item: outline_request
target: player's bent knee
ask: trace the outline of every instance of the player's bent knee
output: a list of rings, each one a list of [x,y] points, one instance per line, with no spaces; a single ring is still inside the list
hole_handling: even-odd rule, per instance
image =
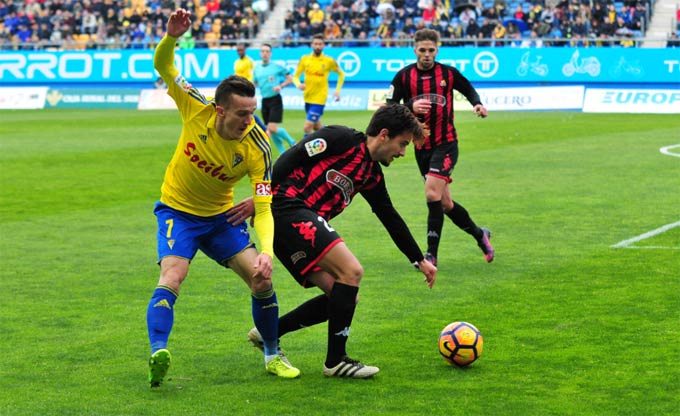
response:
[[[352,286],[356,286],[358,287],[363,276],[364,271],[362,266],[358,263],[346,268],[343,272],[339,274],[338,279],[339,282]]]
[[[265,291],[272,287],[272,282],[271,278],[265,278],[261,279],[251,279],[250,285],[249,285],[252,292],[256,293]]]

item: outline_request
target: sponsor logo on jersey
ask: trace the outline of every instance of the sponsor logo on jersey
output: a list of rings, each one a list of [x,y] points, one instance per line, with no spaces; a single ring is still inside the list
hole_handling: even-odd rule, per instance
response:
[[[214,162],[210,162],[197,153],[195,153],[196,147],[195,143],[188,142],[185,149],[183,153],[188,157],[189,162],[205,173],[221,181],[225,182],[231,179],[225,174],[221,172],[224,167],[224,165],[220,165],[216,166]]]
[[[351,197],[353,193],[354,189],[352,181],[348,177],[337,171],[332,169],[327,171],[326,176],[327,183],[338,188],[342,191],[344,198],[345,205],[349,205],[351,201]]]
[[[422,94],[413,98],[413,101],[423,99],[430,101],[431,104],[442,106],[442,107],[446,105],[447,101],[446,97],[443,96],[438,94]]]
[[[271,196],[272,194],[271,188],[271,184],[269,183],[256,183],[255,188],[255,195],[258,196]]]
[[[179,74],[175,77],[174,81],[181,89],[187,92],[192,89],[192,85],[180,74]]]
[[[319,154],[323,152],[327,149],[327,144],[325,140],[321,138],[316,138],[306,143],[305,146],[308,156],[312,157],[313,156]]]

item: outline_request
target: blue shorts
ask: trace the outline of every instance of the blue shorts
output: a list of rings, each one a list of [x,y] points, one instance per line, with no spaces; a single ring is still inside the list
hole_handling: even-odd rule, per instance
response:
[[[182,257],[191,261],[199,249],[218,263],[225,266],[228,260],[249,247],[254,247],[248,232],[246,222],[236,226],[230,224],[225,213],[209,217],[201,217],[176,210],[158,201],[154,209],[158,224],[157,240],[158,262],[168,256]]]
[[[308,121],[314,122],[318,122],[322,115],[324,111],[325,105],[305,103],[306,119]]]

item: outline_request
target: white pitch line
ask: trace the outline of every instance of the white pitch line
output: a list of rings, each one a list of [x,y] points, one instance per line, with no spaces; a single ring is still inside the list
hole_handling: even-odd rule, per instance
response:
[[[622,241],[609,247],[614,248],[624,248],[629,247],[629,245],[637,242],[657,235],[662,233],[675,227],[680,227],[680,221],[665,225],[656,229],[627,240]]]
[[[680,144],[675,144],[677,145],[672,145],[663,147],[659,149],[661,153],[667,155],[676,157],[680,157],[680,153],[676,153],[670,152],[670,149],[672,149],[680,147]]]
[[[622,247],[620,248],[629,249],[663,249],[676,250],[680,250],[680,247],[676,247],[658,246],[638,246],[632,245],[630,246]]]

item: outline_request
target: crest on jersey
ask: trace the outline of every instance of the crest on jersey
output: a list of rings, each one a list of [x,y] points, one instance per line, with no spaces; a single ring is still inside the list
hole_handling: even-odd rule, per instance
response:
[[[320,138],[316,138],[306,143],[305,146],[308,156],[312,157],[313,156],[319,154],[323,152],[327,149],[327,143],[324,139]]]
[[[202,134],[198,135],[199,139],[204,143],[206,143],[207,139],[207,135],[203,135]]]
[[[448,85],[447,84],[445,80],[442,80],[440,83],[440,87],[444,88]]]
[[[244,158],[243,157],[240,153],[236,153],[232,164],[232,168],[235,167],[242,162],[243,162]]]

